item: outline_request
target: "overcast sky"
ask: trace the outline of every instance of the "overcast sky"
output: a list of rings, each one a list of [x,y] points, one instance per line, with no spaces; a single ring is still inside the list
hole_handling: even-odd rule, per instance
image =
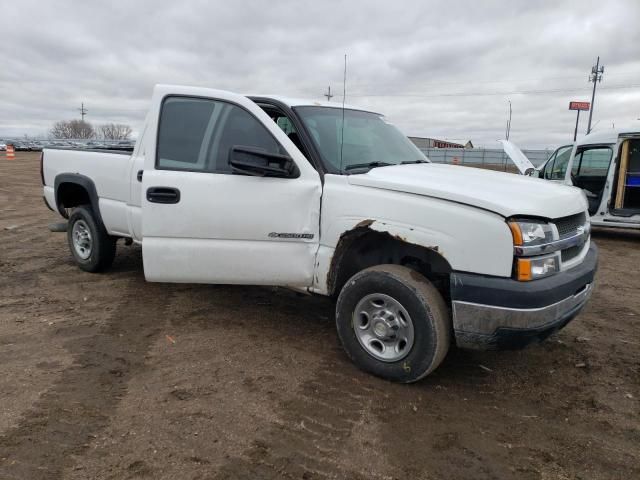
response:
[[[143,121],[154,83],[170,83],[206,86],[239,92],[270,93],[321,99],[329,84],[341,102],[344,53],[348,55],[347,102],[380,111],[407,134],[473,142],[496,148],[495,140],[504,137],[509,98],[513,105],[511,139],[522,147],[550,147],[572,140],[576,112],[567,111],[569,100],[590,100],[591,88],[586,77],[599,54],[606,70],[598,89],[593,121],[599,129],[640,124],[640,1],[459,1],[265,1],[22,1],[2,0],[0,11],[0,137],[26,134],[45,136],[54,121],[79,117],[80,102],[84,102],[91,123],[125,122],[137,130]],[[585,133],[588,115],[583,113],[579,132]]]

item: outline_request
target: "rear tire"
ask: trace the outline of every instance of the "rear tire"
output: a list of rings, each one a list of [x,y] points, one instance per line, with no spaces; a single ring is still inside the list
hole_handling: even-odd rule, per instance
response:
[[[110,267],[114,259],[116,250],[116,238],[109,235],[102,224],[97,222],[93,211],[89,205],[84,205],[74,209],[69,219],[67,231],[67,237],[70,250],[75,261],[82,270],[89,272],[100,272]]]
[[[363,270],[349,279],[340,292],[336,307],[336,319],[338,335],[347,354],[360,369],[394,382],[409,383],[419,380],[437,368],[446,355],[450,344],[451,332],[450,312],[443,298],[434,286],[422,275],[406,267],[395,265],[380,265]]]

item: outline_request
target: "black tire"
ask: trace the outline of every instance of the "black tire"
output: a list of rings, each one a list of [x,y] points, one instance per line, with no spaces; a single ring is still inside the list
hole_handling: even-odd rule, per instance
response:
[[[348,356],[362,370],[391,381],[405,383],[418,381],[436,369],[445,357],[450,344],[451,332],[451,317],[445,301],[435,287],[422,275],[406,267],[395,265],[379,265],[364,270],[356,274],[347,281],[339,295],[336,307],[336,320],[338,335]],[[413,327],[413,344],[404,357],[396,361],[382,361],[367,351],[356,335],[354,319],[355,308],[361,300],[372,294],[383,294],[397,301],[407,312]]]
[[[83,205],[74,209],[69,219],[67,231],[67,239],[71,253],[79,267],[83,270],[89,272],[98,272],[103,271],[109,268],[113,262],[116,250],[116,242],[117,238],[109,235],[102,224],[97,222],[91,207],[88,205]],[[74,235],[75,227],[78,222],[82,222],[78,226],[89,231],[91,242],[91,248],[82,250],[78,249],[74,244]],[[83,259],[84,254],[89,255]]]

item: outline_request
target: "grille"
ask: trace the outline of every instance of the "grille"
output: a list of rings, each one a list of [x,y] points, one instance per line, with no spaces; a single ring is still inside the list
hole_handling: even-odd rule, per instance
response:
[[[555,220],[554,222],[558,230],[560,238],[561,239],[569,237],[573,235],[577,232],[578,227],[585,225],[585,213],[583,212],[578,214],[577,214]]]
[[[583,246],[584,245],[578,245],[561,251],[561,259],[563,263],[570,261],[576,257],[581,253]]]

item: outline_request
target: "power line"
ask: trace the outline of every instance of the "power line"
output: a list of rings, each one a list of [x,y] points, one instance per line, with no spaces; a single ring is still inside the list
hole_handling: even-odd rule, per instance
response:
[[[328,99],[326,100],[329,101],[335,96],[331,94],[331,88],[332,87],[328,86],[327,94],[326,92],[323,96],[324,96]]]
[[[351,97],[421,97],[425,98],[440,97],[458,97],[481,96],[519,95],[528,95],[554,93],[572,93],[585,91],[584,87],[577,87],[568,89],[551,89],[529,90],[514,91],[494,92],[464,92],[448,93],[426,94],[377,94],[355,93],[350,94]],[[636,84],[620,85],[614,85],[605,87],[601,87],[601,90],[612,90],[634,88],[640,87],[640,83]]]
[[[471,84],[475,85],[480,84],[500,84],[517,83],[544,82],[552,80],[566,80],[571,79],[576,80],[584,77],[577,75],[573,75],[569,76],[538,77],[532,78],[516,78],[497,80],[450,81],[444,81],[422,82],[413,85],[419,87],[433,85],[462,85]],[[620,72],[608,72],[608,76],[614,76],[620,78],[638,79],[640,77],[640,73]],[[397,85],[392,81],[374,84],[366,83],[354,83],[353,86],[360,87],[365,87],[370,86],[378,88],[382,85]]]

